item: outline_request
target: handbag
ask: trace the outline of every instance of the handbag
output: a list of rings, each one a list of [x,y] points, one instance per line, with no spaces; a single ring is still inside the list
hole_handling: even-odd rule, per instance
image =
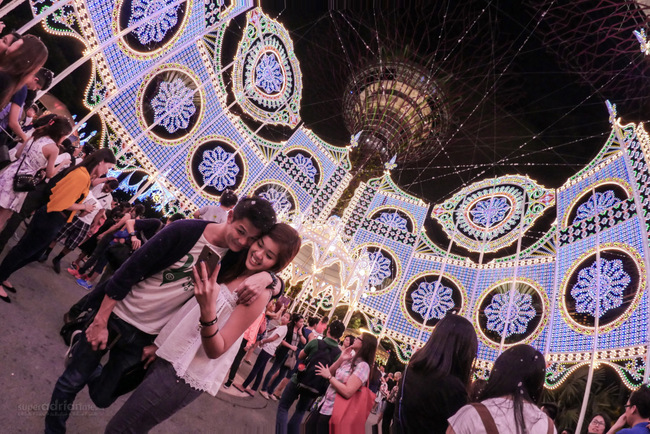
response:
[[[30,174],[19,174],[20,170],[35,140],[32,139],[28,148],[23,155],[13,180],[13,188],[15,192],[27,192],[35,190],[37,185],[43,180],[38,177]]]
[[[361,434],[365,432],[365,423],[374,405],[375,395],[366,385],[362,385],[358,391],[347,400],[339,394],[336,395],[332,414],[329,423],[330,434]]]
[[[285,359],[284,366],[285,367],[291,370],[295,367],[296,361],[296,356],[294,351],[291,351],[287,358]]]

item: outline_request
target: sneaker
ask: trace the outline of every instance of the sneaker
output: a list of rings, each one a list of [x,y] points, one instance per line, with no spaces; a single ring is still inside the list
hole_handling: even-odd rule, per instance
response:
[[[55,257],[52,261],[53,268],[56,273],[59,274],[60,274],[61,270],[60,259],[57,260]]]
[[[267,400],[271,399],[270,398],[269,395],[266,391],[262,390],[259,391],[259,392],[261,396]]]
[[[233,384],[227,381],[223,384],[222,388],[223,387],[225,389],[231,388],[229,387]]]
[[[49,253],[44,251],[40,256],[38,259],[38,262],[43,263],[47,261],[49,254]]]
[[[71,267],[66,269],[67,272],[77,279],[79,279],[81,276],[77,270]]]
[[[70,339],[70,344],[65,354],[64,359],[64,366],[67,368],[71,361],[72,357],[72,353],[73,349],[76,345],[80,338],[80,333],[82,333],[82,330],[76,330],[72,332]]]
[[[277,395],[273,394],[270,395],[271,400],[276,401],[280,400],[279,399],[279,397]]]
[[[76,283],[80,286],[89,291],[93,288],[93,285],[87,281],[81,278],[77,278],[79,279],[76,279]]]

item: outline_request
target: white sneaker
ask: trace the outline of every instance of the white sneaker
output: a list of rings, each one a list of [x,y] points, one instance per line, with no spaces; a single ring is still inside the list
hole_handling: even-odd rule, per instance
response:
[[[271,399],[270,398],[269,395],[266,391],[260,390],[259,392],[261,396],[267,400]]]

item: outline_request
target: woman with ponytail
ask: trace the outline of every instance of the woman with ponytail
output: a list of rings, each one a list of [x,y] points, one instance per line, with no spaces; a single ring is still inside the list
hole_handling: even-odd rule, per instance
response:
[[[542,354],[529,345],[520,344],[512,347],[502,353],[496,360],[485,389],[481,395],[481,402],[464,406],[450,419],[447,434],[472,434],[478,432],[512,434],[553,434],[557,432],[552,421],[537,405],[543,390],[546,368],[545,360]]]

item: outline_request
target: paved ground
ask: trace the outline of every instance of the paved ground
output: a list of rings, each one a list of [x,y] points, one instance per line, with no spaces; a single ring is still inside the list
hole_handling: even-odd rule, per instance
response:
[[[0,402],[0,431],[10,433],[35,433],[43,431],[44,417],[54,384],[63,370],[63,357],[67,348],[58,333],[62,324],[62,315],[73,304],[86,293],[64,269],[77,254],[71,254],[62,261],[63,269],[60,275],[55,274],[49,261],[45,264],[33,263],[15,273],[10,280],[17,289],[17,294],[10,294],[12,304],[0,302]],[[274,433],[275,418],[277,402],[267,401],[258,394],[254,397],[243,394],[232,387],[227,390],[222,389],[216,397],[204,394],[192,404],[156,428],[153,433]],[[122,397],[108,409],[95,408],[84,388],[75,402],[75,408],[68,422],[68,433],[102,433],[108,421],[126,399]],[[251,367],[243,362],[235,382],[241,382]],[[8,247],[2,256],[8,252]]]
[[[62,323],[62,314],[75,302],[86,293],[64,269],[60,275],[55,274],[49,263],[34,263],[15,273],[10,280],[17,289],[17,294],[10,294],[12,304],[0,303],[0,344],[2,348],[0,355],[0,431],[10,433],[33,433],[42,432],[45,411],[55,382],[63,370],[63,356],[67,348],[58,333]],[[252,398],[232,388],[228,391],[223,390],[215,398],[205,393],[196,401],[161,425],[152,432],[163,433],[195,432],[273,433],[277,403],[263,399],[259,394]],[[85,388],[75,403],[77,409],[73,411],[68,426],[70,433],[99,433],[124,401],[124,396],[108,409],[98,409],[92,403]],[[249,365],[243,364],[239,374],[247,375],[250,369]],[[72,254],[62,260],[65,267],[76,256]]]

